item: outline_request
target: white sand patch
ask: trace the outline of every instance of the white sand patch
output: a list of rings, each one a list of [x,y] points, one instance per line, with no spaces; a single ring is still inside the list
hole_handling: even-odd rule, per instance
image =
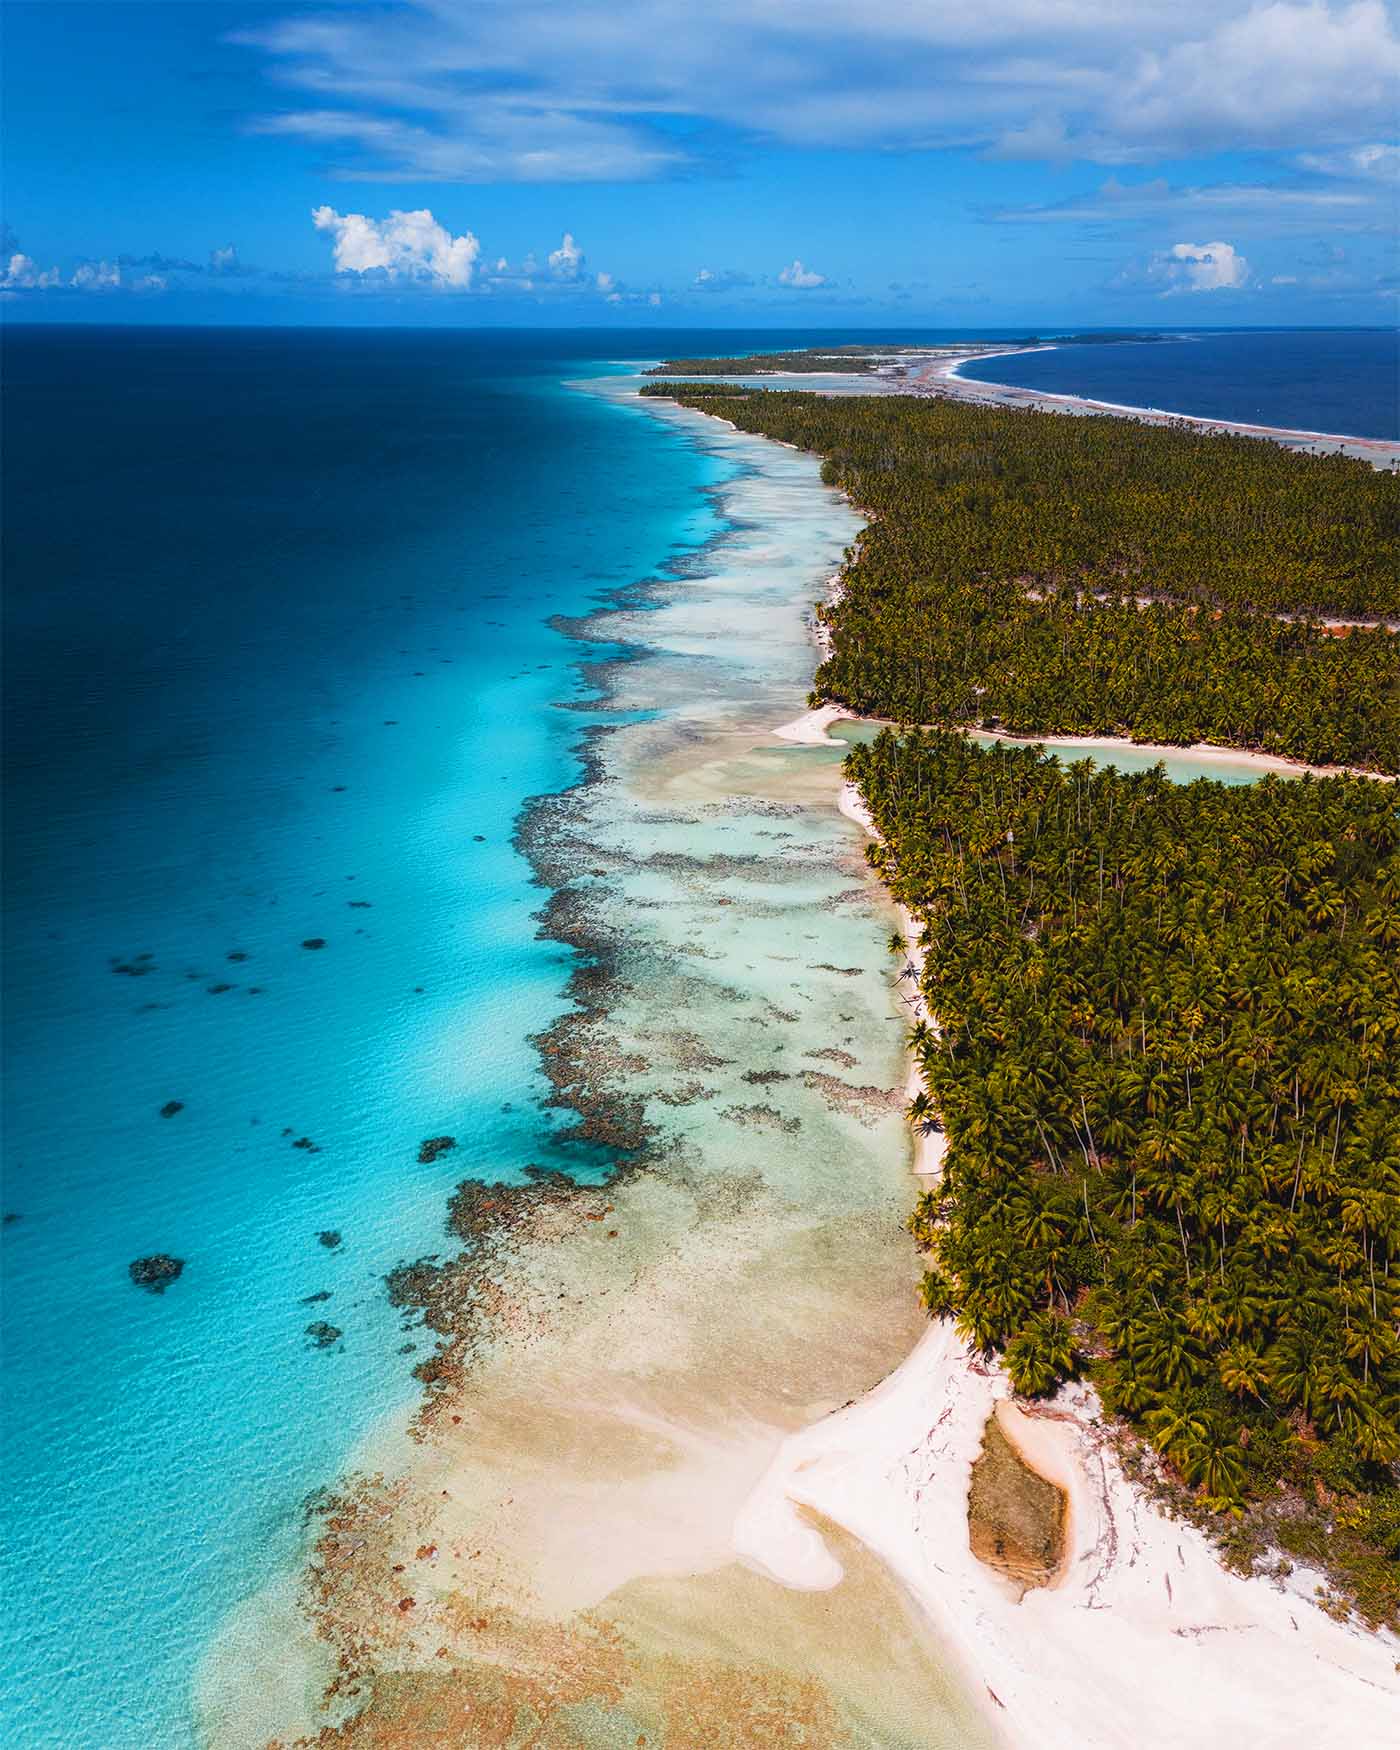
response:
[[[850,715],[842,707],[826,705],[808,711],[789,722],[775,728],[772,733],[783,740],[804,745],[841,745],[827,733],[831,724]]]
[[[1102,1439],[1096,1398],[1086,1387],[1066,1388],[1048,1409],[1029,1416],[1009,1405],[1003,1423],[1028,1460],[1070,1494],[1068,1565],[1061,1584],[1016,1598],[1014,1589],[970,1554],[965,1497],[988,1413],[1010,1394],[1005,1377],[976,1363],[947,1322],[932,1326],[909,1360],[863,1400],[790,1437],[736,1525],[736,1545],[745,1558],[795,1585],[812,1585],[820,1564],[794,1530],[798,1506],[808,1506],[846,1528],[886,1562],[913,1591],[942,1637],[980,1677],[996,1719],[1009,1742],[1045,1750],[1297,1749],[1307,1744],[1394,1744],[1400,1719],[1399,1641],[1338,1625],[1295,1590],[1226,1573],[1203,1535],[1166,1517],[1131,1488]]]

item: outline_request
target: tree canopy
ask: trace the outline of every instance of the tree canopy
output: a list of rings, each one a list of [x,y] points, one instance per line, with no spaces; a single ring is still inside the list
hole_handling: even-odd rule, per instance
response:
[[[984,1350],[1001,1352],[1015,1386],[1036,1395],[1081,1372],[1093,1378],[1108,1409],[1132,1420],[1210,1509],[1267,1516],[1267,1540],[1337,1566],[1339,1595],[1375,1620],[1400,1621],[1400,913],[1400,807],[1393,786],[1349,778],[1174,786],[1164,775],[1060,765],[1036,749],[983,748],[949,732],[885,733],[847,761],[881,836],[869,859],[924,932],[923,992],[938,1024],[913,1036],[927,1091],[915,1119],[936,1110],[949,1138],[943,1180],[922,1199],[912,1226],[930,1258],[924,1300]]]
[[[821,611],[835,639],[814,691],[859,713],[903,722],[997,726],[1022,734],[1128,734],[1143,742],[1238,744],[1308,761],[1400,770],[1400,638],[1384,624],[1329,628],[1323,618],[1383,622],[1400,617],[1400,479],[1348,458],[1298,455],[1268,442],[1108,417],[1081,417],[894,396],[823,397],[806,392],[669,385],[655,389],[751,430],[822,454],[826,479],[843,487],[871,519],[846,567],[842,599]]]
[[[1154,1477],[1246,1567],[1285,1552],[1328,1573],[1327,1608],[1400,1629],[1400,794],[1369,777],[1275,779],[1244,787],[1056,763],[1038,747],[978,747],[951,725],[1257,747],[1311,761],[1400,771],[1400,571],[1400,480],[1356,462],[1176,427],[924,400],[657,386],[740,427],[810,449],[871,520],[846,562],[839,600],[818,609],[832,636],[813,696],[919,729],[882,733],[846,760],[879,832],[869,860],[920,927],[928,1014],[910,1038],[924,1077],[908,1116],[946,1128],[945,1169],[910,1223],[928,1258],[922,1297],[1033,1396],[1080,1374],[1162,1460]]]

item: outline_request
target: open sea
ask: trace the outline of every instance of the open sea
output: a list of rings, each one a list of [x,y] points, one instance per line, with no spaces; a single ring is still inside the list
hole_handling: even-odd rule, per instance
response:
[[[384,1415],[414,1402],[422,1340],[389,1306],[382,1279],[399,1262],[445,1249],[444,1203],[457,1181],[545,1165],[586,1173],[599,1163],[564,1141],[532,1040],[564,1007],[571,951],[537,935],[542,894],[513,838],[526,801],[577,783],[588,695],[576,662],[609,654],[555,626],[692,557],[721,532],[712,492],[740,467],[670,423],[569,384],[627,369],[620,358],[812,343],[833,335],[11,328],[6,335],[4,1389],[0,1523],[7,1619],[0,1657],[0,1742],[26,1749],[160,1750],[196,1742],[190,1685],[218,1624],[292,1560],[311,1498]],[[161,1294],[132,1282],[130,1264],[156,1253],[184,1261]],[[1328,423],[1299,405],[1287,424]]]
[[[1141,341],[1122,337],[1102,342],[1070,339],[1047,350],[990,359],[961,367],[961,377],[1128,406],[1343,436],[1400,440],[1400,336],[1393,328],[1372,330],[1174,331]]]

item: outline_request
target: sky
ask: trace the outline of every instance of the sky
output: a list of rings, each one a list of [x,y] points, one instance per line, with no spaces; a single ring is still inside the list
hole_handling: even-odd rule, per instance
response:
[[[211,0],[4,0],[4,209],[0,310],[17,320],[803,327],[1201,326],[1394,323],[1400,289],[1400,6],[1374,0],[561,0],[466,0],[245,4]]]

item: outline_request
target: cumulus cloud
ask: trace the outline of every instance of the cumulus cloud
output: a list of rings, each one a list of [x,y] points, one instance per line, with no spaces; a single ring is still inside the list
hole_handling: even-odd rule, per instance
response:
[[[479,240],[469,231],[455,238],[426,208],[407,212],[393,209],[383,221],[360,214],[341,214],[326,204],[313,210],[312,219],[315,227],[333,237],[333,256],[336,273],[381,273],[391,280],[405,280],[460,290],[470,289],[480,249]]]
[[[1206,243],[1179,242],[1153,256],[1141,269],[1130,269],[1114,283],[1123,287],[1155,287],[1161,295],[1193,294],[1247,289],[1253,281],[1249,262],[1229,243],[1217,241]]]
[[[6,289],[17,290],[51,289],[61,284],[61,275],[56,267],[42,271],[32,258],[18,250],[10,255],[2,283]]]
[[[133,277],[126,270],[144,267],[184,267],[192,265],[158,256],[137,258],[125,254],[116,258],[81,261],[67,278],[57,265],[42,269],[32,256],[13,248],[0,268],[0,289],[9,298],[25,292],[53,292],[106,293],[120,290],[148,293],[165,292],[170,283],[166,272],[146,272]]]
[[[571,233],[565,232],[559,248],[551,252],[547,257],[550,274],[557,280],[570,281],[577,280],[584,264],[584,255]]]
[[[692,283],[694,289],[708,293],[721,292],[751,287],[756,283],[753,276],[741,271],[729,269],[714,270],[703,266],[697,272]]]
[[[840,0],[600,0],[405,0],[394,6],[295,12],[238,36],[265,55],[269,72],[289,102],[249,125],[331,148],[336,175],[375,180],[505,181],[634,180],[680,170],[714,130],[663,131],[656,117],[684,116],[795,146],[976,147],[1008,156],[1124,162],[1244,146],[1315,154],[1345,153],[1387,135],[1394,122],[1400,43],[1385,0],[1004,0],[864,1],[857,20]]]
[[[827,283],[825,275],[806,268],[800,259],[796,259],[778,273],[778,280],[780,284],[797,289],[814,289]]]
[[[211,274],[231,277],[240,276],[247,271],[240,260],[237,248],[233,243],[211,249],[209,256],[208,270]]]
[[[75,270],[69,282],[74,289],[102,291],[116,289],[121,285],[121,273],[118,263],[105,260],[82,263]]]

